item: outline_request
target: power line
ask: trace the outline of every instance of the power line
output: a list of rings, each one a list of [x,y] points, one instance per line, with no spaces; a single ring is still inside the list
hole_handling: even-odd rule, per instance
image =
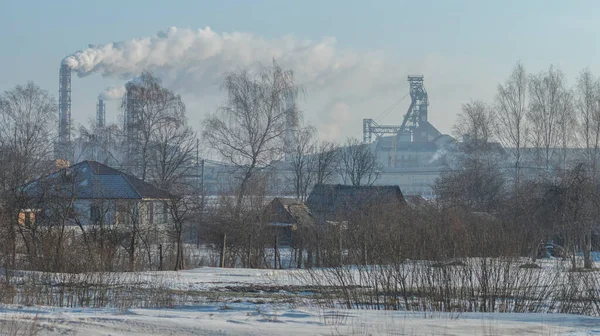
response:
[[[399,105],[409,94],[410,93],[408,93],[399,100],[394,103],[380,114],[379,116],[374,119],[375,120],[378,122],[386,115]]]

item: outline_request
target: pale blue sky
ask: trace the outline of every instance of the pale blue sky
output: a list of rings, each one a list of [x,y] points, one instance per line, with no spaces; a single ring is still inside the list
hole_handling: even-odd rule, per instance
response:
[[[367,88],[349,87],[346,95],[337,92],[326,97],[320,91],[313,94],[308,90],[304,103],[306,120],[320,125],[337,124],[340,129],[320,127],[322,133],[331,133],[334,138],[361,134],[361,118],[376,117],[387,107],[406,94],[405,74],[412,72],[425,73],[431,104],[431,120],[440,130],[448,132],[461,104],[471,98],[491,101],[497,83],[507,77],[516,60],[521,60],[529,71],[538,72],[553,64],[560,66],[567,74],[571,84],[579,71],[587,65],[599,76],[600,1],[529,0],[511,1],[293,1],[111,1],[0,1],[0,91],[31,80],[57,96],[58,86],[58,68],[62,57],[91,45],[151,36],[170,27],[198,29],[208,26],[217,33],[244,32],[268,40],[289,36],[302,40],[320,41],[327,37],[335,37],[335,49],[356,53],[367,59],[371,53],[394,65],[397,77],[386,78],[384,90],[374,84]],[[84,122],[93,115],[96,95],[108,85],[119,84],[123,80],[92,75],[73,82],[73,115],[76,122]],[[207,98],[191,89],[184,96],[189,108],[190,119],[197,127],[202,115],[214,109],[219,102],[213,95]],[[380,121],[399,124],[408,105],[407,101]],[[116,103],[111,103],[108,118],[116,121]],[[374,99],[359,98],[362,94]],[[367,81],[378,81],[370,76]]]

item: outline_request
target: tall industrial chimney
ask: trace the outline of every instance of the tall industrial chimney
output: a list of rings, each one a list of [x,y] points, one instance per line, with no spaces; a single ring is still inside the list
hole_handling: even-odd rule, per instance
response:
[[[68,64],[62,63],[59,74],[59,133],[57,147],[55,150],[55,158],[57,159],[70,160],[69,149],[71,141],[71,69]]]
[[[99,99],[97,104],[96,119],[97,127],[102,129],[105,125],[105,112],[106,106],[103,100]]]
[[[299,125],[299,121],[297,105],[297,92],[291,91],[284,94],[285,102],[284,107],[286,112],[285,115],[285,123],[284,146],[284,156],[285,161],[290,161],[292,158],[293,151],[297,141],[296,137],[298,130]]]
[[[129,141],[137,138],[137,125],[138,113],[136,103],[136,94],[137,88],[135,84],[131,82],[129,82],[125,85],[126,89],[125,107],[124,120],[124,128],[126,132],[126,135]]]

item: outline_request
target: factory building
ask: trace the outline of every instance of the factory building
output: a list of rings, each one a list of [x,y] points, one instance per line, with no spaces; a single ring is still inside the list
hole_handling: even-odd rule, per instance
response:
[[[401,125],[379,125],[372,119],[363,119],[363,141],[370,144],[371,148],[375,153],[381,170],[375,185],[399,185],[404,195],[420,195],[426,197],[433,195],[432,185],[443,170],[454,165],[454,161],[456,150],[456,142],[451,136],[441,133],[428,121],[428,110],[429,102],[428,95],[425,89],[423,76],[408,76],[411,103]]]

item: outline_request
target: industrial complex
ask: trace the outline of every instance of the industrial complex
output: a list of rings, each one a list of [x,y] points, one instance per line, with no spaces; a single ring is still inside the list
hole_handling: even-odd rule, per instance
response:
[[[363,119],[363,142],[368,144],[376,154],[380,169],[375,185],[399,185],[405,195],[420,195],[425,197],[432,196],[431,186],[442,171],[452,163],[452,155],[456,150],[456,143],[453,138],[438,131],[428,118],[429,98],[425,88],[423,76],[408,76],[410,104],[400,125],[380,125],[373,119]],[[126,159],[131,156],[130,150],[134,150],[125,144],[119,153],[106,153],[104,148],[95,143],[84,137],[72,138],[71,112],[71,69],[67,63],[63,61],[59,73],[59,135],[55,148],[55,159],[70,162],[77,162],[85,160],[94,160],[110,165],[123,167],[127,164]],[[231,168],[223,163],[198,159],[198,165],[202,164],[202,170],[196,175],[201,176],[208,192],[217,193],[223,190],[223,185],[230,186],[227,180],[231,175]],[[289,151],[295,144],[294,135],[299,126],[298,116],[295,108],[297,96],[291,94],[285,98],[287,107],[291,112],[286,118],[286,129],[284,137],[285,156],[284,161],[288,161]],[[135,136],[135,127],[136,111],[133,103],[129,101],[130,82],[126,87],[123,121],[123,129],[126,134],[124,140]],[[98,136],[102,136],[102,130],[106,125],[106,103],[100,98],[96,106],[96,129]],[[285,178],[289,166],[282,164],[276,166],[281,184],[285,184]],[[286,192],[284,188],[275,192],[280,194]]]

